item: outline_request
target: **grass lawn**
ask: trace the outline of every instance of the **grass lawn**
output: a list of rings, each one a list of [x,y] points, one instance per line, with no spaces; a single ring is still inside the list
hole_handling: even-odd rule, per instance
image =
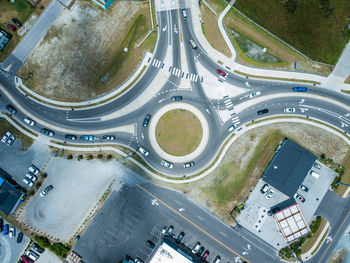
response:
[[[16,0],[14,4],[12,4],[7,0],[0,0],[0,8],[1,12],[0,21],[0,28],[12,35],[12,39],[8,43],[4,49],[0,51],[0,62],[4,61],[7,57],[17,45],[20,41],[22,37],[17,34],[17,32],[10,31],[7,27],[8,22],[13,25],[15,24],[10,20],[13,18],[17,18],[23,25],[26,21],[34,11],[39,12],[39,10],[31,7],[26,1],[22,0]]]
[[[297,6],[294,13],[288,11],[283,1],[277,0],[239,0],[235,2],[235,7],[256,22],[294,47],[312,59],[318,61],[334,65],[337,61],[346,43],[342,31],[349,23],[348,19],[350,11],[350,2],[342,0],[324,1],[329,3],[328,7],[321,8],[318,0],[301,0],[297,1]]]
[[[204,187],[201,190],[208,198],[212,206],[221,214],[228,217],[234,206],[244,201],[248,194],[250,189],[254,188],[262,173],[271,160],[275,153],[275,150],[278,145],[285,137],[277,130],[273,130],[273,131],[265,133],[263,137],[259,142],[245,168],[241,169],[231,161],[227,162],[222,165],[218,175],[210,186]]]
[[[25,135],[18,130],[5,120],[6,119],[0,118],[0,134],[1,138],[7,131],[9,131],[16,137],[16,141],[18,138],[21,142],[21,151],[26,151],[33,143],[34,142],[33,139]]]
[[[301,248],[302,254],[308,252],[312,247],[320,235],[324,228],[327,222],[325,219],[322,219],[319,229],[315,232],[317,233],[312,234],[312,237],[306,240],[306,241],[302,247]],[[325,232],[327,233],[329,230]],[[321,242],[322,244],[322,241]]]
[[[215,10],[218,15],[220,15],[226,7],[229,4],[227,3],[223,0],[206,0],[207,3]],[[205,3],[201,2],[200,1],[200,5],[205,5]]]
[[[179,109],[175,109],[168,112],[163,115],[159,120],[156,127],[156,139],[159,145],[166,153],[171,154],[177,156],[183,156],[188,154],[192,152],[197,148],[201,141],[203,132],[202,127],[200,122],[194,114],[189,111]]]
[[[201,14],[203,22],[202,25],[202,29],[205,36],[211,46],[228,57],[231,57],[231,53],[219,29],[218,24],[218,14],[217,16],[208,8],[206,4],[202,3],[200,7]]]
[[[346,184],[350,184],[350,151],[349,151],[343,161],[342,165],[344,168],[344,172],[342,176],[341,177],[341,182]],[[342,185],[338,185],[338,188],[336,189],[336,193],[341,196],[344,194],[348,187]]]

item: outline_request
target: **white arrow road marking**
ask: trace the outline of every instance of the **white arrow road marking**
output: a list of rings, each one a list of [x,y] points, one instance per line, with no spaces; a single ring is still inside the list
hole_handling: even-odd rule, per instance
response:
[[[174,31],[177,35],[178,31],[175,23],[174,27]]]
[[[303,113],[309,109],[304,108],[300,108],[301,112]]]
[[[165,26],[162,30],[162,31],[166,31],[167,29],[167,25],[165,25]]]
[[[159,206],[159,204],[157,200],[158,199],[152,199],[151,201],[152,205],[156,205]]]
[[[245,82],[245,84],[247,87],[251,87],[250,86],[249,82]]]
[[[342,122],[341,123],[341,127],[348,127],[348,124],[346,124]]]
[[[315,109],[330,115],[339,119],[345,123],[348,124],[350,124],[350,120],[346,118],[340,114],[339,114],[335,112],[329,111],[331,110],[323,109],[318,107],[306,105],[303,105],[303,106],[311,109]]]
[[[210,109],[206,109],[206,110],[209,115],[211,114],[209,110]]]
[[[251,250],[251,248],[250,244],[247,244],[247,249],[250,250]]]
[[[247,255],[249,253],[245,251],[244,252],[243,250],[242,255]]]
[[[164,98],[160,100],[157,102],[160,103],[166,99]]]
[[[350,116],[350,113],[347,113],[343,116],[348,117]]]
[[[183,208],[179,208],[179,210],[178,208],[179,212],[184,212],[186,210]]]
[[[300,99],[302,100],[298,103],[304,103],[305,101],[305,99]]]
[[[144,139],[144,134],[142,132],[141,135],[142,139]]]

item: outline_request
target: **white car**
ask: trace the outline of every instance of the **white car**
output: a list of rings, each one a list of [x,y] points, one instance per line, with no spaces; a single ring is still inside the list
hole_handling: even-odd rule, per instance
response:
[[[53,187],[54,186],[50,185],[48,186],[43,190],[40,192],[40,196],[43,197],[49,193],[53,188]]]
[[[296,111],[295,108],[286,108],[285,107],[284,112],[289,113],[294,113]]]
[[[261,92],[259,91],[257,91],[252,93],[248,96],[251,98],[257,97],[257,96],[261,95]]]
[[[27,117],[25,119],[24,117],[24,122],[31,126],[35,126],[36,122],[31,119]]]
[[[32,174],[37,175],[41,172],[40,171],[36,166],[32,165],[29,167],[28,168],[28,169]]]
[[[273,196],[274,192],[274,190],[272,189],[270,189],[266,196],[267,199],[269,199]]]
[[[36,176],[33,174],[29,172],[29,173],[26,174],[26,177],[32,181],[35,182],[37,180],[37,176]]]
[[[170,169],[174,167],[174,164],[171,163],[164,160],[161,161],[161,165],[162,165]]]
[[[4,143],[6,142],[11,135],[11,132],[7,131],[5,135],[3,136],[1,141]]]
[[[9,229],[9,237],[15,237],[16,235],[15,228],[12,226],[10,226]]]
[[[22,181],[27,185],[30,187],[33,186],[33,182],[30,180],[26,178],[25,177]]]
[[[38,260],[39,259],[39,255],[33,251],[31,250],[27,250],[26,255],[31,259],[34,261]]]
[[[149,154],[149,151],[148,151],[144,148],[140,146],[141,147],[138,147],[137,151],[146,156],[150,155]]]
[[[232,124],[228,129],[229,132],[231,132],[235,129],[236,129],[237,126],[234,124]]]
[[[11,146],[13,144],[16,139],[17,138],[13,135],[12,135],[7,139],[6,144],[7,146]]]
[[[201,246],[200,247],[200,242],[197,242],[192,249],[192,253],[195,254],[198,252]]]

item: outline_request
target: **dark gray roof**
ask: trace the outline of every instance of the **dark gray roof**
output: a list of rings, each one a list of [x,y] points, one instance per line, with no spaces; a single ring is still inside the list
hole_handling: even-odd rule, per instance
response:
[[[21,200],[21,199],[24,195],[24,192],[19,189],[18,190],[19,186],[12,184],[8,181],[0,174],[1,181],[2,183],[0,186],[0,210],[6,214],[7,215],[13,213],[19,204]],[[2,170],[3,171],[1,168],[0,171]]]
[[[265,171],[264,172],[262,177],[263,181],[264,181],[281,192],[290,197],[294,196],[298,189],[317,158],[315,155],[309,152],[297,144],[287,139],[282,142],[281,147],[275,155]]]

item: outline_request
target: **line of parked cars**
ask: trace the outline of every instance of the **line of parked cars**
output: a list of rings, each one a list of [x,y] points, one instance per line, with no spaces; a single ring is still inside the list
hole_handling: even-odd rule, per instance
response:
[[[262,188],[260,190],[261,193],[264,194],[267,199],[271,199],[271,198],[273,195],[275,191],[274,189],[270,188],[268,184],[264,184]]]
[[[42,248],[41,248],[39,244],[35,243],[33,243],[30,247],[25,253],[25,255],[22,255],[20,263],[33,263],[40,258],[40,254],[41,254],[46,250]]]
[[[15,237],[16,237],[16,229],[15,227],[8,224],[4,224],[4,222],[3,218],[0,217],[0,232],[2,232],[4,236]],[[23,239],[23,233],[21,232],[19,232],[17,236],[16,242],[19,243],[21,243]]]
[[[15,31],[17,30],[17,26],[18,27],[18,28],[22,26],[22,24],[18,19],[14,18],[13,17],[11,21],[16,25],[16,26],[15,26],[10,23],[7,24],[7,26],[10,30]]]
[[[4,136],[3,136],[1,141],[7,145],[7,146],[11,146],[14,142],[16,139],[16,137],[9,131],[7,131]]]
[[[33,186],[33,185],[37,179],[40,172],[40,171],[36,166],[32,165],[28,167],[28,171],[25,177],[22,181],[27,185],[30,187]]]

